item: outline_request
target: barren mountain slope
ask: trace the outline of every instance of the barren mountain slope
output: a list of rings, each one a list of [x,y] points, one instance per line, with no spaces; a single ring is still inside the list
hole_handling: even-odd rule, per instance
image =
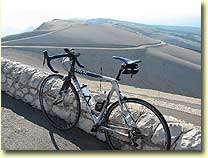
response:
[[[22,34],[10,36],[3,38],[10,41],[3,41],[3,46],[21,46],[17,48],[10,48],[2,47],[2,55],[11,59],[27,63],[34,58],[40,66],[43,58],[42,51],[47,49],[50,55],[60,54],[63,50],[64,47],[75,47],[77,51],[81,53],[79,59],[81,63],[83,63],[88,70],[100,73],[102,66],[102,74],[112,76],[110,77],[115,77],[121,64],[120,62],[112,59],[113,54],[114,55],[126,57],[133,60],[138,59],[142,60],[140,67],[140,72],[131,79],[129,75],[123,75],[120,83],[137,87],[156,90],[171,93],[194,97],[201,98],[201,54],[195,51],[183,48],[152,39],[140,34],[127,30],[125,30],[112,23],[91,23],[76,21],[75,22],[55,19],[51,21],[44,23],[34,31]],[[55,64],[58,68],[62,67],[59,59]],[[155,43],[164,43],[159,45]]]
[[[100,47],[131,47],[149,43],[159,43],[159,41],[140,35],[118,28],[110,24],[97,25],[97,24],[78,23],[64,22],[61,20],[53,20],[55,21],[45,23],[33,31],[33,35],[28,38],[18,35],[19,37],[18,39],[15,34],[13,40],[11,36],[9,41],[4,39],[2,45],[38,45],[63,46],[68,47],[73,46],[77,46]],[[39,35],[38,31],[50,31],[50,33]],[[37,35],[34,33],[37,32]]]

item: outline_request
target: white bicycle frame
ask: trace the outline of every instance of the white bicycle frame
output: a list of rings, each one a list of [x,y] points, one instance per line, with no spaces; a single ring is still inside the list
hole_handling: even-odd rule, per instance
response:
[[[131,118],[133,119],[133,118],[126,104],[127,103],[122,103],[125,97],[122,95],[120,90],[119,87],[118,81],[114,78],[109,77],[95,73],[81,69],[78,69],[74,68],[74,72],[72,76],[71,77],[78,91],[78,92],[82,98],[91,117],[95,125],[99,125],[104,121],[106,112],[111,99],[114,92],[115,92],[117,96],[117,100],[119,105],[120,106],[122,115],[126,124],[128,128],[117,126],[113,127],[115,128],[126,129],[130,129],[130,127],[125,117],[124,111],[124,107],[127,110]],[[97,115],[89,104],[83,92],[79,82],[76,77],[75,74],[75,73],[82,74],[80,75],[88,76],[99,79],[103,81],[105,81],[110,82],[112,86],[110,91],[109,92],[106,101],[105,99],[105,103],[101,111],[97,117]],[[102,126],[103,129],[113,131],[111,132],[115,132],[124,136],[129,136],[127,135],[119,132],[106,127]],[[66,71],[68,70],[65,65],[63,59],[63,64],[64,68]]]

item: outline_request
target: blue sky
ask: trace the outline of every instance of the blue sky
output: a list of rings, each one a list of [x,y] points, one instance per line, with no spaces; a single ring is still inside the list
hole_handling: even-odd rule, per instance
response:
[[[101,0],[36,0],[2,0],[2,24],[3,30],[10,28],[21,30],[25,29],[31,26],[35,28],[35,27],[39,26],[42,22],[51,20],[55,18],[63,19],[76,18],[84,18],[88,19],[93,18],[109,18],[136,22],[148,24],[168,25],[191,26],[195,26],[200,27],[201,9],[201,0]]]

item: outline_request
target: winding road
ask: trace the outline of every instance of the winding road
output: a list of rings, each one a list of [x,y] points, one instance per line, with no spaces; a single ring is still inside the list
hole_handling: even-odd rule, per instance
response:
[[[73,47],[71,48],[78,49],[93,50],[119,50],[117,51],[122,50],[120,51],[125,50],[132,50],[145,49],[151,47],[158,47],[166,45],[168,43],[166,43],[162,41],[155,43],[143,44],[133,47],[119,48],[115,48],[99,47],[100,48],[96,47]],[[69,46],[47,46],[43,45],[39,46],[34,45],[32,46],[16,45],[4,45],[5,42],[3,42],[1,47],[4,48],[66,48]]]

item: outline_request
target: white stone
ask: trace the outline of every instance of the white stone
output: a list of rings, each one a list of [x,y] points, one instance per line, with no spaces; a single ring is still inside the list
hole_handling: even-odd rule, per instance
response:
[[[13,80],[8,78],[7,81],[8,85],[11,86],[13,82]]]
[[[33,75],[29,83],[29,87],[30,86],[33,88],[38,88],[39,85],[44,78],[46,76],[41,73],[36,73],[34,74]]]
[[[106,141],[106,138],[104,133],[97,132],[96,134],[96,138],[97,138],[102,141]]]
[[[27,88],[23,88],[22,90],[24,94],[28,94],[29,90]]]
[[[21,72],[23,73],[21,73],[19,82],[24,85],[26,85],[26,84],[29,80],[34,72],[34,70],[33,69],[29,70],[31,69],[25,69],[25,70]]]
[[[2,70],[5,66],[5,65],[10,61],[4,58],[2,59],[1,60],[1,64]]]
[[[38,90],[32,89],[30,89],[30,92],[34,95],[36,95],[37,91]]]
[[[153,131],[153,128],[158,125],[159,121],[157,119],[153,114],[148,113],[144,113],[139,117],[140,119],[138,121],[137,125],[138,127],[144,135],[148,136],[152,135]]]
[[[72,93],[68,92],[63,94],[63,99],[66,104],[73,104],[75,100],[75,95]]]
[[[24,94],[20,91],[18,91],[20,90],[16,91],[16,96],[20,96],[18,97],[22,98]]]
[[[7,74],[8,73],[14,69],[12,62],[8,62],[5,66],[3,70],[3,72]]]
[[[163,146],[165,139],[165,134],[164,129],[161,123],[156,129],[151,139],[153,143],[158,144],[162,144]],[[182,130],[183,130],[181,125],[179,124],[181,123],[171,123],[169,124],[169,128],[171,135],[171,142],[174,142],[176,138],[178,138],[182,132]]]
[[[1,90],[3,91],[7,91],[8,89],[8,84],[6,83],[2,83],[1,86]]]
[[[88,113],[90,112],[83,112],[85,113],[85,117],[88,119],[92,119],[90,114]]]
[[[16,89],[20,89],[18,88],[20,87],[18,83],[15,83],[14,86]]]
[[[2,83],[6,82],[6,78],[4,73],[1,73],[2,78],[1,76],[1,82],[4,82]]]
[[[39,98],[35,99],[34,103],[34,107],[40,110],[41,110],[41,108]]]
[[[180,136],[183,130],[183,128],[181,124],[179,123],[168,123],[169,128],[171,135],[171,140],[172,142]]]
[[[85,112],[88,112],[87,108],[84,102],[81,102],[81,110]],[[73,105],[76,106],[76,105],[77,104]]]
[[[181,137],[177,142],[177,146],[176,144],[175,150],[201,150],[201,128],[198,128],[196,127],[194,128],[190,131],[189,131],[181,136]]]
[[[8,91],[13,95],[15,91],[15,88],[13,86],[9,88]]]
[[[176,117],[164,115],[165,120],[168,122],[173,122],[171,123],[176,122],[177,124],[178,120],[179,119],[174,118]]]
[[[28,95],[25,95],[24,99],[27,101],[25,102],[32,103],[33,99],[33,97],[31,95],[27,94]]]
[[[93,132],[91,132],[92,126],[94,125],[92,121],[92,120],[87,119],[82,117],[80,117],[80,119],[78,123],[79,123],[79,128],[80,128],[88,133],[94,134],[95,136],[95,133]]]

